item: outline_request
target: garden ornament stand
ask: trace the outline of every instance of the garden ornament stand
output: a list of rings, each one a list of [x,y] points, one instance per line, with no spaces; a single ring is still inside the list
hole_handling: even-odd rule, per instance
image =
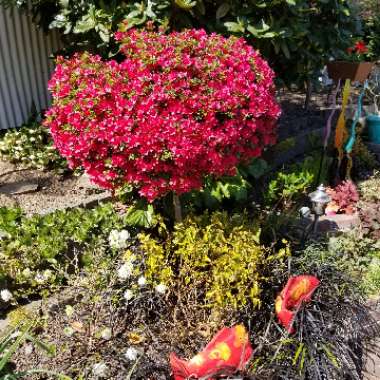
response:
[[[373,83],[367,86],[367,93],[372,99],[373,104],[374,108],[374,112],[366,117],[366,125],[367,125],[369,141],[375,144],[380,144],[380,115],[379,104],[380,92],[379,94],[380,86],[380,75],[378,74],[373,77]]]
[[[324,215],[326,207],[331,200],[331,198],[327,193],[325,188],[323,184],[321,184],[317,189],[317,190],[309,194],[309,197],[312,203],[312,212],[314,215],[313,231],[316,233],[318,228],[318,221],[320,217]]]
[[[346,125],[346,112],[351,93],[351,79],[346,77],[343,89],[341,111],[337,122],[334,139],[334,146],[338,153],[338,161],[336,173],[336,182],[340,182],[340,172],[345,154],[347,159],[347,165],[344,179],[351,179],[351,172],[353,164],[352,159],[352,151],[356,141],[356,128],[359,121],[362,116],[362,105],[364,96],[368,88],[368,80],[365,78],[363,86],[358,97],[356,109],[350,130],[347,130]],[[336,98],[341,86],[341,79],[338,78],[336,88],[333,94],[332,109],[326,124],[324,138],[323,149],[317,181],[319,184],[324,160],[332,130],[332,119],[337,109],[336,104]]]

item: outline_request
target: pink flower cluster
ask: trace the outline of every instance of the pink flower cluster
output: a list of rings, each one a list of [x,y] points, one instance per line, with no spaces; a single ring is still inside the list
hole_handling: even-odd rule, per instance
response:
[[[48,112],[45,123],[50,129],[57,148],[73,167],[82,166],[96,184],[106,188],[115,189],[128,183],[137,187],[140,194],[151,201],[172,191],[178,194],[201,188],[205,176],[234,175],[238,163],[248,163],[252,158],[260,156],[264,147],[275,142],[276,121],[281,111],[274,98],[273,72],[257,52],[242,39],[228,38],[215,34],[208,35],[204,30],[191,30],[166,34],[154,31],[132,30],[117,33],[125,59],[119,63],[115,61],[102,61],[100,57],[87,54],[75,55],[70,59],[59,58],[55,72],[49,83],[53,96],[53,106]]]

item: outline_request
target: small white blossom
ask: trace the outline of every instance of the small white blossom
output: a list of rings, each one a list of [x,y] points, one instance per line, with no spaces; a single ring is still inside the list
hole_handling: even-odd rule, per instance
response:
[[[9,302],[13,297],[12,293],[7,289],[4,289],[0,291],[0,298],[5,302]]]
[[[139,352],[135,348],[131,347],[127,349],[125,353],[125,358],[130,361],[135,361],[138,357]]]
[[[133,264],[130,262],[128,262],[124,264],[118,269],[118,275],[119,279],[124,280],[128,279],[132,274],[133,272]]]
[[[127,289],[124,293],[124,297],[126,301],[130,301],[134,296],[134,294],[132,290],[131,289]]]
[[[22,272],[22,275],[27,278],[28,278],[30,277],[32,273],[30,269],[29,268],[25,268]]]
[[[92,371],[93,375],[99,378],[104,378],[108,377],[108,369],[107,365],[103,362],[98,363],[94,364]]]
[[[65,327],[63,331],[65,335],[69,337],[73,336],[75,332],[73,328],[69,326],[68,326],[66,327]]]
[[[138,285],[142,287],[146,285],[146,278],[144,276],[140,276],[138,279]]]
[[[166,285],[161,283],[161,284],[156,285],[155,289],[156,293],[161,294],[159,295],[163,295],[165,294],[167,290],[167,286]]]
[[[102,330],[101,334],[101,338],[106,340],[110,340],[112,336],[112,333],[110,328],[106,328]]]
[[[116,231],[118,230],[113,230],[110,232],[109,239],[109,243],[112,248],[118,249],[122,249],[127,248],[128,244],[128,240],[130,239],[130,233],[126,230]]]
[[[31,355],[34,349],[33,345],[31,344],[27,344],[24,349],[24,354],[27,356]]]
[[[45,281],[49,279],[52,275],[52,271],[49,269],[48,269],[43,272],[43,276],[45,279]]]
[[[46,282],[47,278],[44,273],[37,273],[35,277],[35,281],[39,284],[42,284]]]
[[[21,335],[21,332],[18,330],[17,330],[11,334],[9,338],[10,339],[15,339]]]

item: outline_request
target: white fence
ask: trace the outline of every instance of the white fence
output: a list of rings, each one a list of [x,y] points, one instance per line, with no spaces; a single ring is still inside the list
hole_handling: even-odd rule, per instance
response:
[[[39,111],[49,105],[50,98],[47,88],[47,83],[53,68],[53,63],[50,57],[51,53],[57,50],[59,46],[59,39],[56,33],[45,34],[32,23],[30,16],[20,12],[16,9],[4,9],[0,7],[0,130],[21,125],[28,117],[33,102]]]

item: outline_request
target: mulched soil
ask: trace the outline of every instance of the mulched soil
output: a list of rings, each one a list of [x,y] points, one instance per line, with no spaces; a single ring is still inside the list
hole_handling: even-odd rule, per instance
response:
[[[94,200],[104,195],[104,192],[92,186],[81,177],[70,175],[60,175],[51,171],[29,170],[24,170],[18,171],[14,165],[4,162],[0,162],[0,206],[14,207],[17,206],[21,207],[27,215],[48,213],[57,209],[61,209],[75,207],[90,200]]]

